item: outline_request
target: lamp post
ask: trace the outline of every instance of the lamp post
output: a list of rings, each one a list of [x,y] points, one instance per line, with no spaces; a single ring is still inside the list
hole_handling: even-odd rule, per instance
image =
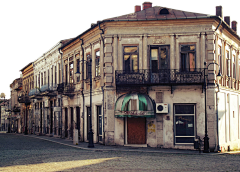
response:
[[[90,105],[89,124],[90,126],[88,134],[89,138],[89,142],[88,146],[89,148],[93,148],[94,147],[93,140],[92,122],[92,67],[91,69],[92,65],[91,64],[92,60],[90,57],[89,61],[85,60],[83,60],[79,61],[79,63],[83,61],[87,63],[88,67],[90,67],[90,72],[88,71],[89,72],[90,82]],[[78,78],[80,75],[79,69],[76,70],[79,70],[75,73]],[[89,68],[88,69],[89,71]]]
[[[218,81],[222,76],[220,70],[220,66],[215,62],[211,62],[213,63],[209,63],[207,67],[207,68],[204,69],[205,83],[204,81],[205,85],[205,131],[204,144],[204,148],[203,152],[205,153],[209,153],[209,138],[207,132],[207,113],[206,98],[207,100],[206,95],[207,84],[208,78],[207,80],[208,74],[206,74],[206,70],[208,70],[208,68],[211,64],[215,64],[218,65],[219,69],[219,71],[217,77]]]

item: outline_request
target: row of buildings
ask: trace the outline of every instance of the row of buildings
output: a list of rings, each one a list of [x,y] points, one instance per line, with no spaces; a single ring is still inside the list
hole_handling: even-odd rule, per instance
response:
[[[231,21],[229,16],[223,16],[221,5],[216,7],[216,15],[211,15],[182,11],[159,6],[152,6],[152,2],[144,2],[142,6],[135,6],[133,13],[100,21],[93,25],[87,30],[74,38],[61,41],[35,61],[31,62],[21,69],[22,77],[17,79],[10,85],[11,89],[11,121],[12,131],[20,133],[37,134],[72,139],[74,143],[89,141],[88,133],[91,127],[93,131],[93,142],[108,145],[128,145],[183,149],[194,149],[193,142],[199,137],[209,138],[209,147],[211,151],[235,149],[240,149],[240,124],[239,107],[240,71],[239,66],[240,38],[237,34],[237,21]]]

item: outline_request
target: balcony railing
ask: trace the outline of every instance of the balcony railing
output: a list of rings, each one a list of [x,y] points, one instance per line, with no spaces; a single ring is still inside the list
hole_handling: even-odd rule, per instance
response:
[[[149,70],[151,69],[146,69],[134,71],[130,71],[118,70],[115,73],[116,84],[117,86],[124,85],[171,85],[192,84],[203,84],[204,82],[204,70],[205,69],[202,68],[198,69],[189,69],[185,70],[175,69],[164,69],[155,71]]]
[[[20,112],[20,107],[16,106],[14,106],[12,110],[14,112]]]
[[[35,88],[36,89],[31,89],[29,93],[29,96],[33,96],[39,94],[40,93],[39,89]]]
[[[69,84],[63,83],[59,84],[58,83],[57,91],[61,94],[67,95],[68,96],[72,96],[74,92],[75,88],[75,85],[72,83],[67,83]]]
[[[21,103],[30,104],[31,103],[30,98],[26,95],[22,95],[18,97],[18,102]]]

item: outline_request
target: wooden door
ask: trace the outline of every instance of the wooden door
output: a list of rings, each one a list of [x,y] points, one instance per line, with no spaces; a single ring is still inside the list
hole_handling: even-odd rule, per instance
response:
[[[146,119],[144,118],[127,118],[127,140],[128,144],[146,144]]]

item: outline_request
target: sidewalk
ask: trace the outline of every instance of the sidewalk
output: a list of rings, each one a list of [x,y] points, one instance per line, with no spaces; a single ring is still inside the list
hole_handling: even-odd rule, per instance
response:
[[[202,155],[206,155],[213,154],[211,155],[221,154],[219,153],[199,153],[199,151],[197,150],[190,150],[172,149],[157,148],[147,147],[140,147],[122,146],[107,146],[100,144],[94,144],[94,148],[88,148],[88,143],[86,142],[79,142],[79,144],[77,145],[73,145],[73,141],[68,139],[64,139],[55,137],[44,136],[30,135],[23,135],[23,136],[36,138],[64,145],[80,149],[84,150],[93,151],[103,151],[101,152],[110,151],[114,151],[133,152],[139,152],[154,153],[158,153],[177,154],[185,154]]]

